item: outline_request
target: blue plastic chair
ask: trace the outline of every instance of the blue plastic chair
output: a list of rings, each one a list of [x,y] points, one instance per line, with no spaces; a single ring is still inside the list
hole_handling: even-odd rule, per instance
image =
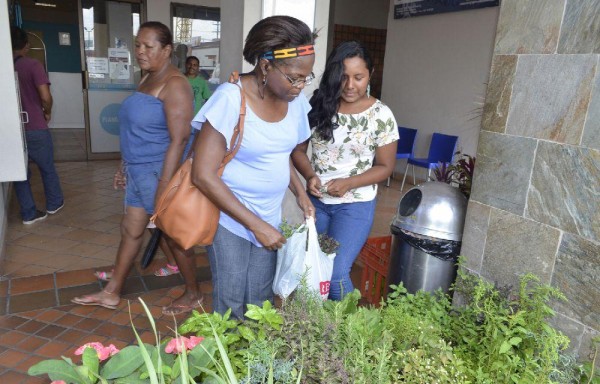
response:
[[[398,129],[400,139],[398,140],[397,144],[397,148],[396,159],[401,159],[405,158],[407,159],[414,156],[414,146],[416,139],[417,129],[408,128],[399,126]],[[390,177],[388,177],[386,186],[389,187],[390,183]],[[394,173],[392,173],[393,178]]]
[[[427,178],[428,182],[431,178],[431,170],[439,164],[437,163],[443,163],[447,164],[451,162],[456,150],[458,136],[454,136],[437,133],[433,133],[427,158],[415,158],[412,156],[408,158],[407,165],[404,174],[401,190],[403,189],[409,165],[412,165],[413,177],[413,185],[417,184],[416,183],[414,168],[416,166],[428,169]]]

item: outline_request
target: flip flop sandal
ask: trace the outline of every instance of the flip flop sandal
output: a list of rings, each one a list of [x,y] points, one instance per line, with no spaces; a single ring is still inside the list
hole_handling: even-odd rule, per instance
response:
[[[176,304],[172,304],[166,307],[162,307],[162,315],[177,315],[187,313],[193,310],[201,307],[203,303],[203,299],[198,299],[190,305]]]
[[[114,268],[113,270],[106,272],[108,271],[98,271],[94,272],[94,276],[98,279],[104,281],[110,281]]]
[[[109,309],[113,310],[117,309],[117,304],[111,304],[105,303],[90,295],[85,295],[87,296],[76,297],[71,300],[72,303],[85,306],[100,306]],[[111,294],[110,292],[104,291],[104,293]]]
[[[153,275],[160,277],[164,277],[179,273],[179,269],[177,265],[173,266],[174,265],[167,264],[166,267],[162,267],[155,271]]]

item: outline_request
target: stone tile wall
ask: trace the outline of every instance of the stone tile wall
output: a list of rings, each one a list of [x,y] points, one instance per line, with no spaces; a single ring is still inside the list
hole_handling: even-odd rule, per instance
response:
[[[591,338],[600,333],[600,4],[600,0],[502,0],[490,78],[485,102],[472,192],[465,225],[462,253],[467,259],[468,268],[502,285],[517,284],[520,276],[532,271],[543,281],[561,289],[569,301],[554,305],[559,314],[552,322],[572,339],[571,349],[583,359],[588,359]]]

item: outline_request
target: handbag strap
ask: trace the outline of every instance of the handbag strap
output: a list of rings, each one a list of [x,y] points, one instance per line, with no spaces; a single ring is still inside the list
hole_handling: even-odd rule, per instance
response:
[[[246,112],[246,100],[244,91],[238,83],[239,77],[239,73],[234,70],[230,76],[230,83],[233,80],[234,83],[239,89],[241,97],[241,102],[239,115],[239,119],[238,123],[235,128],[230,142],[229,150],[226,154],[221,164],[220,168],[224,168],[227,163],[232,160],[240,148],[243,137],[244,127]]]

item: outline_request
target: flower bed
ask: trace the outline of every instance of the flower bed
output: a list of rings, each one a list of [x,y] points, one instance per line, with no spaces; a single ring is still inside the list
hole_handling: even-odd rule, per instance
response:
[[[75,366],[68,358],[40,362],[29,370],[32,375],[47,374],[53,380],[62,380],[66,383],[245,383],[570,383],[597,383],[600,378],[587,376],[594,368],[585,368],[563,352],[569,343],[567,337],[550,327],[547,320],[554,315],[548,301],[564,298],[556,289],[540,283],[535,276],[525,275],[517,293],[497,289],[489,283],[477,277],[460,273],[457,291],[466,303],[460,307],[453,306],[449,298],[440,292],[410,294],[402,287],[394,287],[380,308],[357,306],[360,294],[357,289],[340,302],[322,301],[319,295],[302,287],[278,309],[267,302],[261,307],[251,305],[246,314],[248,321],[240,322],[229,318],[229,312],[224,315],[194,312],[180,327],[174,339],[157,341],[155,346],[140,343],[117,352],[109,346],[92,345],[82,348],[82,366]]]

